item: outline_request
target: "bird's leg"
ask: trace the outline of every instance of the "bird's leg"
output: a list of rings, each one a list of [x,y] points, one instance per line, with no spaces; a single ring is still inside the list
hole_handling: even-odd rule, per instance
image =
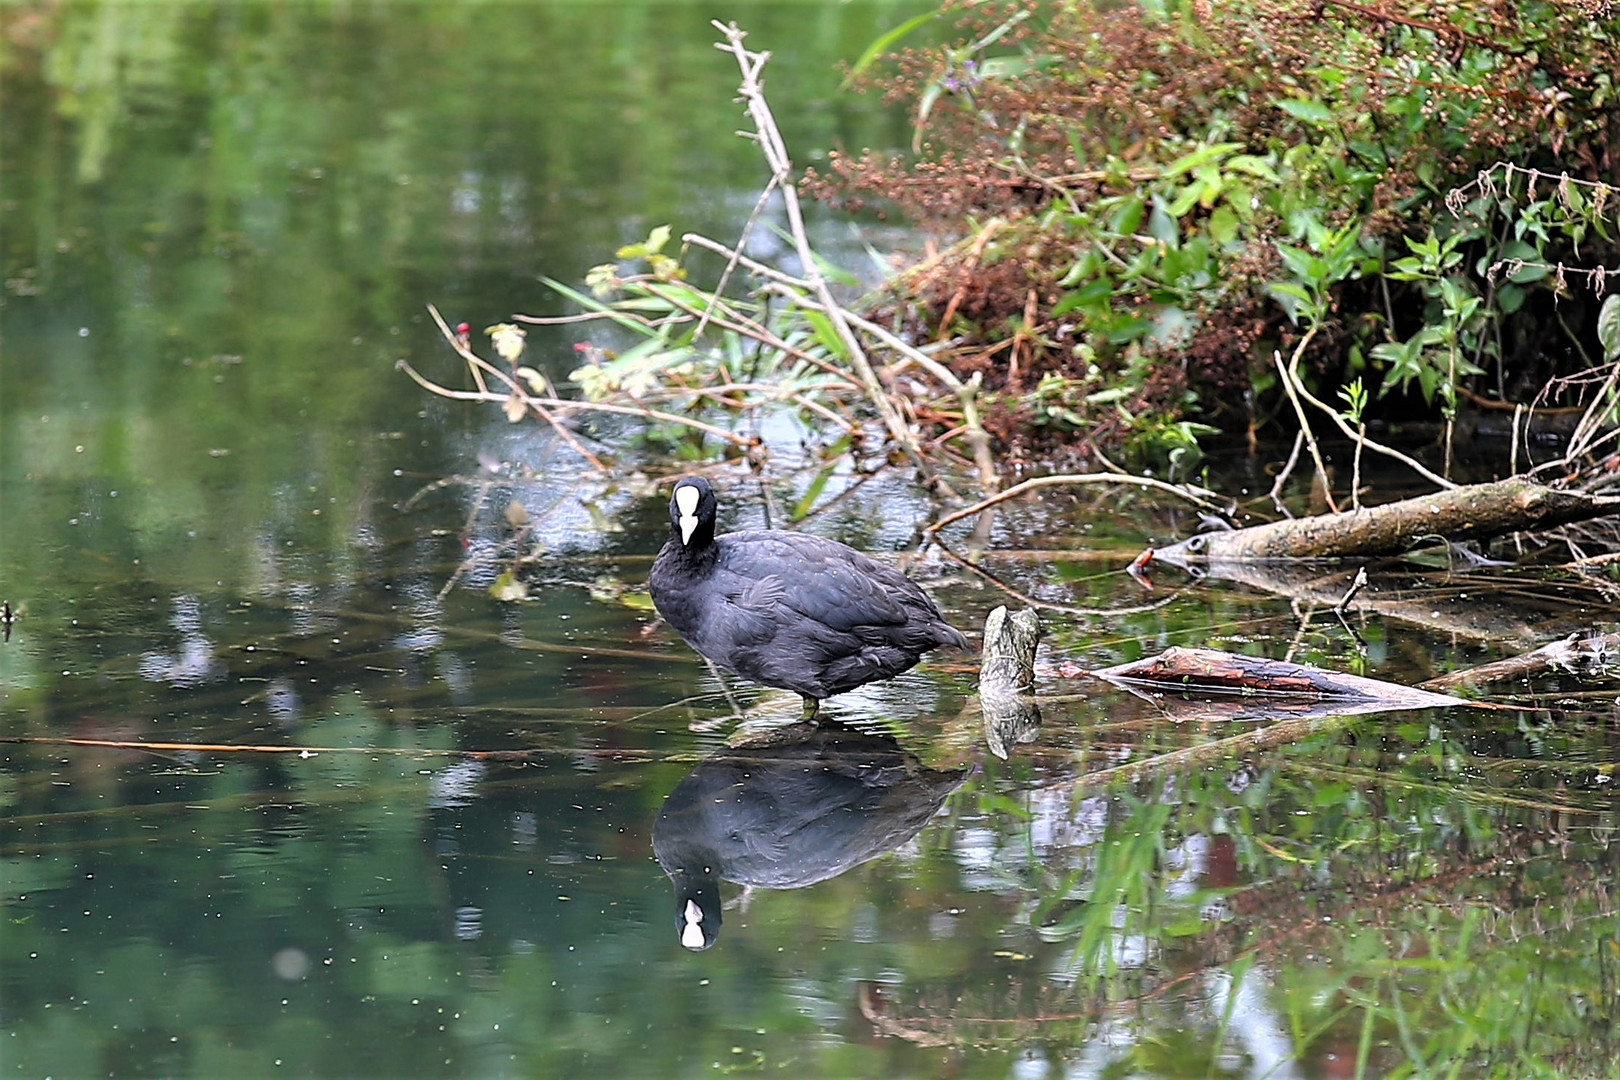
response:
[[[801,695],[803,702],[802,722],[813,722],[816,718],[819,706],[819,700],[808,696]]]

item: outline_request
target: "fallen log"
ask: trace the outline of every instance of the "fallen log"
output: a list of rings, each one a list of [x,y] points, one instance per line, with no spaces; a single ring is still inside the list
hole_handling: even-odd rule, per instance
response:
[[[1620,659],[1620,632],[1582,634],[1577,632],[1527,653],[1426,680],[1418,686],[1437,691],[1470,688],[1531,677],[1554,671],[1570,673],[1583,678],[1614,678]]]
[[[1492,483],[1465,486],[1386,504],[1338,513],[1274,522],[1242,529],[1202,533],[1153,552],[1151,558],[1184,567],[1208,559],[1249,560],[1383,555],[1398,554],[1431,539],[1456,541],[1498,536],[1520,531],[1553,527],[1620,513],[1620,498],[1561,490],[1516,478]]]
[[[1193,647],[1170,647],[1154,657],[1095,671],[1090,674],[1121,686],[1146,688],[1163,693],[1222,693],[1341,703],[1347,706],[1371,706],[1370,711],[1392,710],[1480,704],[1442,694],[1282,660],[1233,654],[1219,650]]]

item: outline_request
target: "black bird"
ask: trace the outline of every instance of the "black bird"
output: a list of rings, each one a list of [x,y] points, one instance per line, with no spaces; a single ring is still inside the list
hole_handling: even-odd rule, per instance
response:
[[[814,718],[821,700],[877,680],[889,679],[913,667],[922,653],[942,644],[965,649],[967,640],[944,620],[930,598],[903,573],[841,543],[802,533],[772,530],[746,530],[715,537],[717,499],[706,479],[690,476],[676,483],[670,502],[671,535],[652,564],[648,585],[657,610],[687,644],[722,668],[756,682],[797,692],[804,700],[803,719]]]
[[[677,931],[682,945],[697,951],[714,945],[721,923],[720,880],[769,889],[798,888],[829,879],[897,847],[918,833],[966,776],[966,770],[929,770],[889,736],[869,734],[837,724],[798,723],[717,753],[696,765],[668,795],[652,826],[652,842],[656,858],[675,886]]]

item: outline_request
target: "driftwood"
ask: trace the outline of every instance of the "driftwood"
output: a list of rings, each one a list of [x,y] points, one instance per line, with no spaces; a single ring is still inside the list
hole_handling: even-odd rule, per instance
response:
[[[1620,498],[1553,489],[1520,478],[1466,486],[1374,507],[1273,523],[1230,531],[1202,533],[1153,552],[1152,558],[1183,566],[1213,558],[1237,560],[1387,555],[1401,553],[1430,539],[1461,540],[1498,536],[1518,531],[1548,528],[1620,513]]]
[[[1125,687],[1142,687],[1165,693],[1219,693],[1291,698],[1391,710],[1478,704],[1443,694],[1270,658],[1245,656],[1204,648],[1170,647],[1155,657],[1092,672],[1095,676]]]
[[[984,630],[979,696],[987,745],[996,757],[1006,759],[1010,745],[1034,741],[1040,724],[1040,713],[1033,691],[1033,664],[1041,630],[1038,614],[1030,607],[1012,614],[1002,605],[993,610],[987,618]]]
[[[1588,678],[1614,678],[1620,665],[1620,632],[1603,633],[1571,633],[1565,638],[1545,645],[1528,653],[1427,680],[1419,686],[1436,691],[1475,687],[1531,677],[1554,671],[1565,672]]]

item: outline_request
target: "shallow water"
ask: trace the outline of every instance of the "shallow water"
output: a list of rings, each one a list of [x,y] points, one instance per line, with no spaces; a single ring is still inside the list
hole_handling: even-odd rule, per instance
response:
[[[552,304],[536,276],[571,279],[662,220],[726,235],[749,210],[759,167],[732,143],[731,70],[711,63],[707,15],[687,4],[5,9],[4,383],[0,388],[0,598],[22,612],[0,650],[0,1071],[15,1076],[1064,1076],[1375,1076],[1422,1072],[1605,1075],[1617,1057],[1616,734],[1614,699],[1567,675],[1540,680],[1525,708],[1285,717],[1249,701],[1197,704],[1128,695],[1082,672],[1192,643],[1410,683],[1615,618],[1600,592],[1554,575],[1386,566],[1349,622],[1259,585],[1158,574],[1150,592],[1122,572],[1135,551],[1197,527],[1187,512],[1130,491],[1026,499],[912,561],[916,532],[936,511],[900,474],[835,478],[806,528],[909,563],[956,624],[975,633],[994,605],[1043,604],[1039,728],[993,755],[973,694],[977,657],[939,653],[902,678],[832,700],[822,729],[793,726],[798,702],[718,678],[653,618],[640,587],[665,529],[664,494],[635,473],[669,466],[622,445],[620,477],[596,482],[544,431],[420,393],[392,364],[457,377],[423,304],[480,326]],[[744,23],[796,73],[783,86],[831,100],[833,82],[808,81],[917,6],[759,4]],[[654,839],[705,829],[730,863],[720,939],[703,953],[680,947],[675,889],[654,858]],[[904,119],[840,99],[837,107],[779,107],[803,143],[906,141]],[[764,484],[720,469],[727,527],[778,523],[812,480],[783,466]],[[531,352],[565,375],[573,337],[534,333]],[[694,825],[708,790],[748,806],[748,816]],[[501,603],[488,591],[518,554],[529,600]],[[1222,487],[1265,489],[1264,464],[1233,457]],[[826,217],[820,235],[836,250],[848,226]],[[516,501],[533,524],[519,541],[507,510]],[[1235,741],[1289,722],[1288,740]]]

